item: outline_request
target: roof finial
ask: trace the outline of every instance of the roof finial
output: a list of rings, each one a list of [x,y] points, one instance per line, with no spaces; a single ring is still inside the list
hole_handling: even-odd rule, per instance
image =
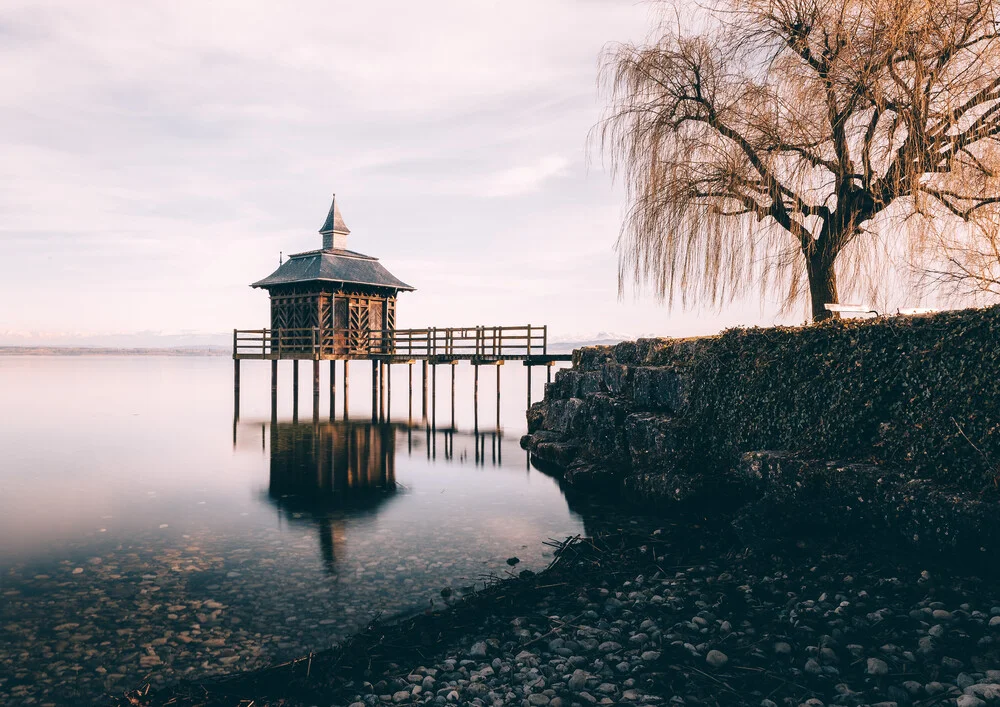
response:
[[[341,250],[346,248],[346,238],[350,231],[345,224],[336,201],[336,196],[334,192],[331,202],[331,205],[325,221],[319,232],[323,237],[323,250],[330,250],[336,249]]]

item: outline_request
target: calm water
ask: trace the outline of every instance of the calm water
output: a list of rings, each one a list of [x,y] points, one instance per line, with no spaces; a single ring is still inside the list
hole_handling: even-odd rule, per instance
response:
[[[393,367],[393,422],[370,424],[370,366],[355,364],[351,379],[351,422],[342,420],[342,399],[331,423],[324,390],[319,420],[312,417],[311,366],[303,365],[299,416],[292,421],[291,364],[282,365],[277,421],[270,420],[268,364],[244,362],[240,421],[233,422],[232,362],[227,358],[0,357],[0,704],[84,704],[139,683],[147,675],[155,682],[255,667],[327,647],[379,614],[390,615],[442,603],[441,588],[461,594],[490,576],[507,573],[506,558],[518,556],[517,570],[542,568],[552,557],[543,542],[583,532],[583,518],[571,510],[556,481],[531,468],[517,442],[524,429],[525,379],[522,365],[502,367],[502,431],[495,432],[495,371],[481,368],[480,435],[472,432],[472,376],[470,366],[459,366],[454,430],[450,432],[450,370],[439,368],[436,433],[408,422],[406,366]],[[414,420],[420,417],[419,367],[415,367]],[[545,372],[536,369],[532,397],[541,396]]]

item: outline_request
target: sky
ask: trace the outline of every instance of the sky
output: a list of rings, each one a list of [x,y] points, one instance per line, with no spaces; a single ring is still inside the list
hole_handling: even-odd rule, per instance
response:
[[[597,86],[598,58],[606,43],[643,40],[656,18],[654,5],[626,0],[353,2],[161,1],[5,0],[0,7],[0,299],[0,342],[99,340],[136,333],[209,335],[268,325],[267,293],[247,286],[276,269],[280,254],[319,248],[319,234],[333,191],[350,230],[348,248],[378,257],[391,272],[418,289],[399,296],[399,327],[546,324],[553,338],[700,334],[735,325],[780,323],[775,302],[739,303],[720,310],[670,311],[647,291],[630,288],[619,297],[615,245],[626,203],[587,136],[602,111]]]

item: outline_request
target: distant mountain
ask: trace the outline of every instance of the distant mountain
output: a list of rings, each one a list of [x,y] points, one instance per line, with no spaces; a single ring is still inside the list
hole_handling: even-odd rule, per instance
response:
[[[633,341],[640,338],[669,338],[662,334],[643,334],[639,335],[603,331],[590,335],[572,335],[559,337],[549,342],[549,349],[554,352],[562,352],[590,346],[610,346],[626,341]]]
[[[14,331],[0,331],[0,346],[5,347],[37,348],[42,347],[97,348],[114,350],[129,349],[222,349],[231,351],[232,341],[232,333],[175,332],[148,331],[124,333],[20,332]]]

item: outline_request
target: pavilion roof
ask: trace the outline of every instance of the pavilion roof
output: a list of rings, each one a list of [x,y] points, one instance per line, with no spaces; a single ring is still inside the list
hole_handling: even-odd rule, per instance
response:
[[[252,287],[267,289],[276,286],[317,281],[322,281],[390,288],[397,290],[410,291],[415,289],[394,276],[374,257],[347,250],[317,250],[292,255],[269,276],[251,284]]]

